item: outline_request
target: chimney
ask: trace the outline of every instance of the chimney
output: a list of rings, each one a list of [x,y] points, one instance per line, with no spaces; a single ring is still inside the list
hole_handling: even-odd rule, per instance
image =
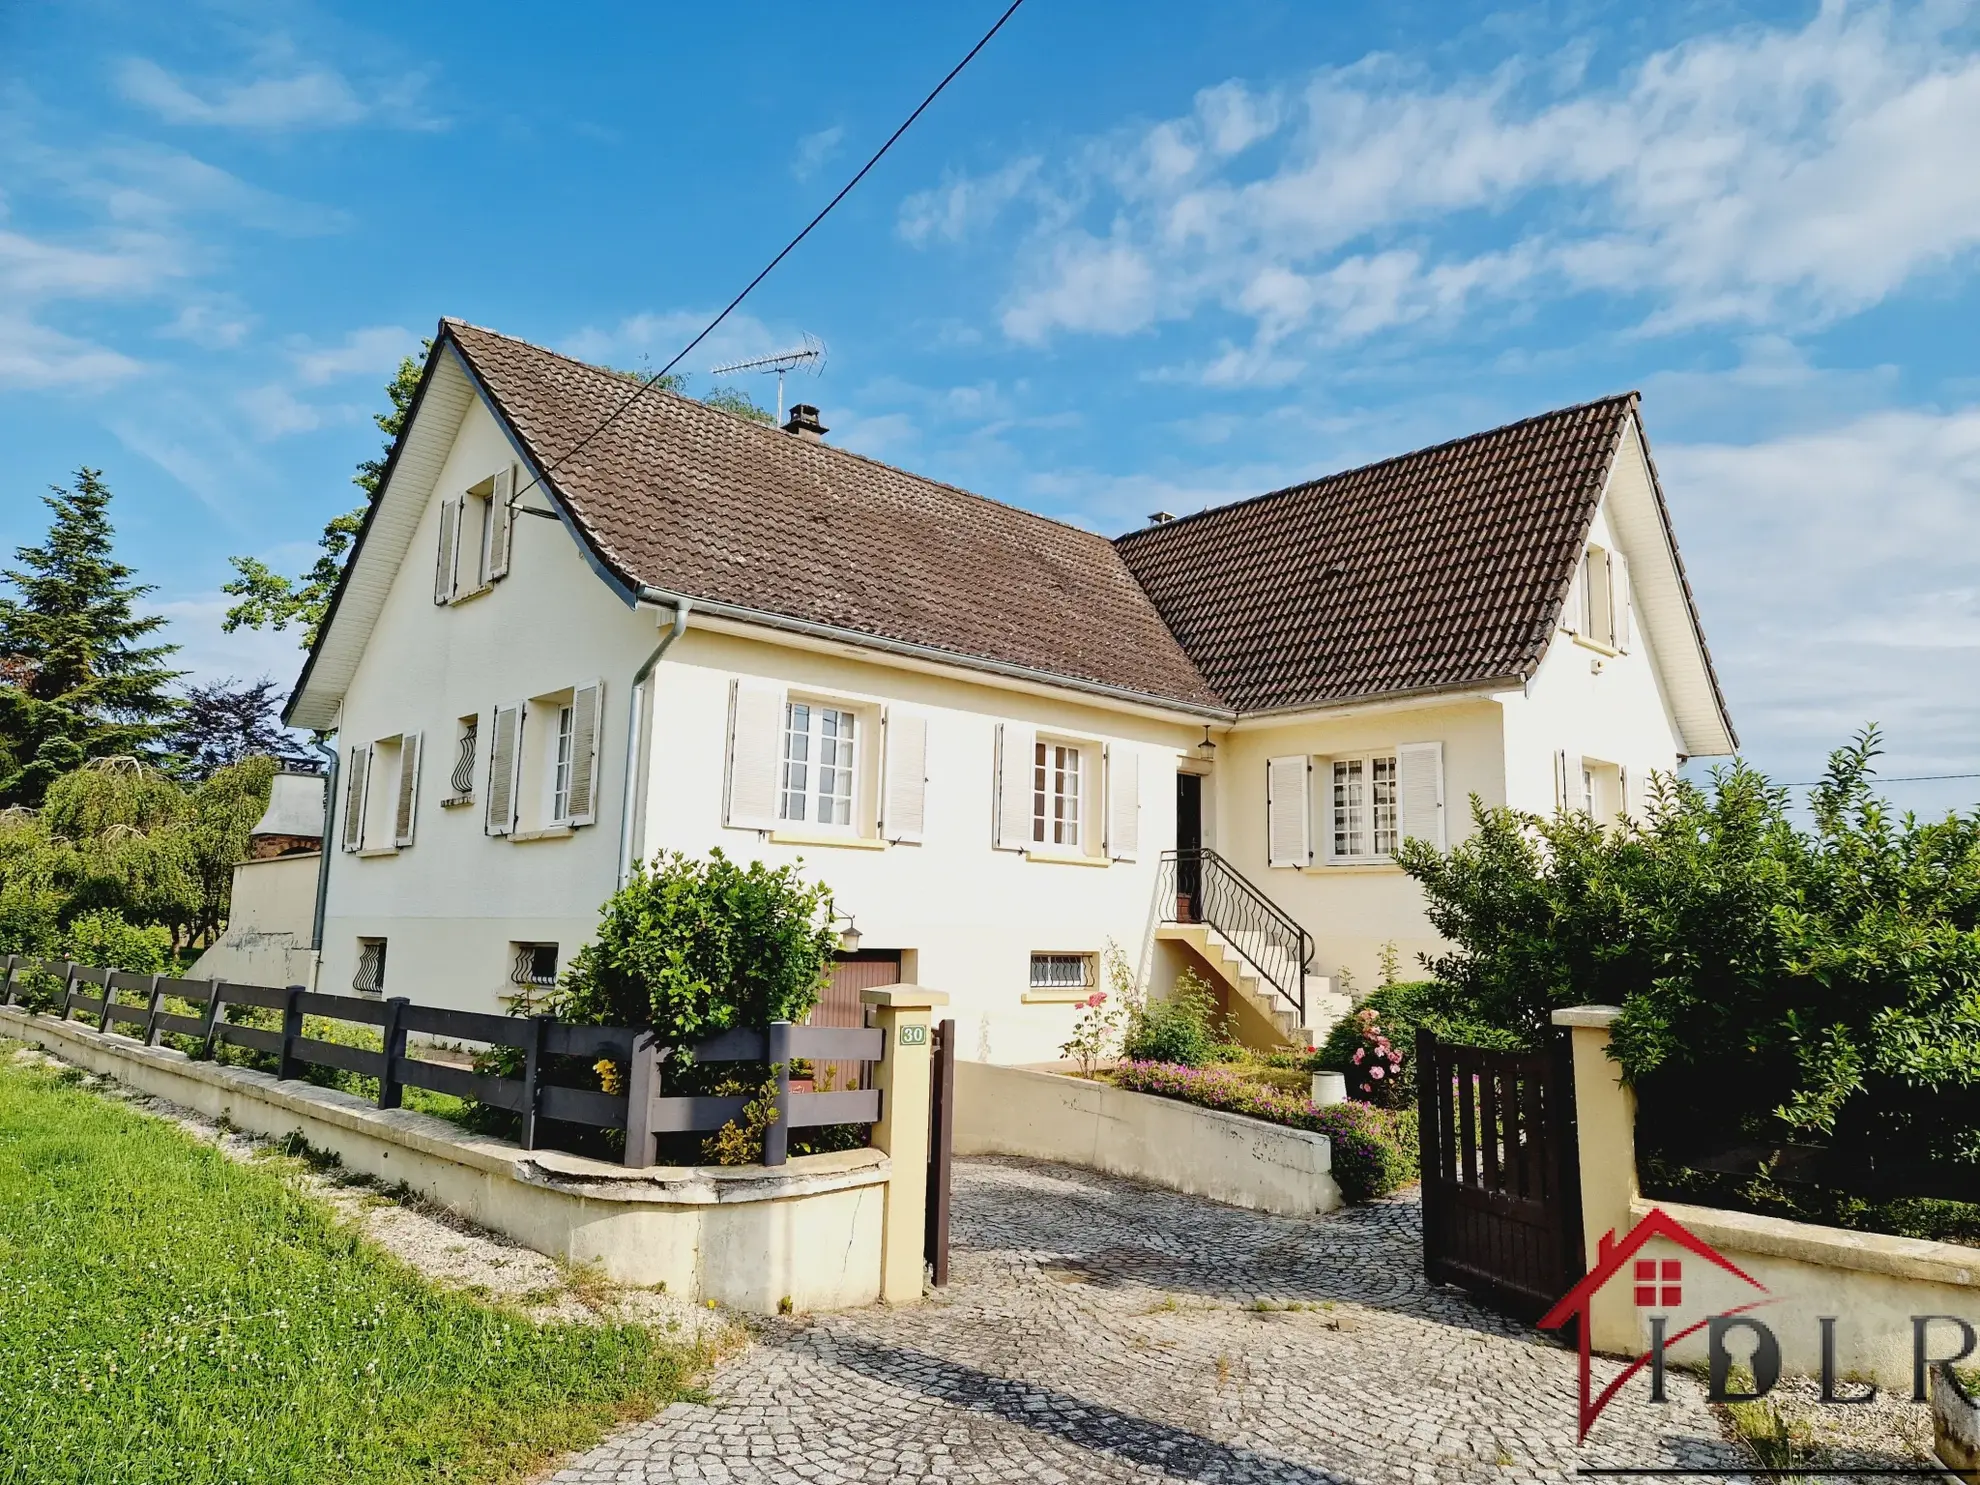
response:
[[[1166,524],[1177,518],[1173,514],[1166,511],[1157,511],[1149,515],[1148,520],[1150,525],[1157,525]]]
[[[783,425],[784,431],[809,442],[820,443],[828,430],[819,420],[819,410],[811,404],[800,403],[792,406],[788,420]]]

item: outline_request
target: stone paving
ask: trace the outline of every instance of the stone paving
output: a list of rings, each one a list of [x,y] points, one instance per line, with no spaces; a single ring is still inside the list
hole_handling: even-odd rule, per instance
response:
[[[617,1435],[555,1476],[560,1485],[676,1481],[821,1485],[857,1481],[1057,1482],[1179,1480],[1230,1482],[1560,1482],[1585,1465],[1688,1466],[1704,1480],[1752,1459],[1727,1440],[1691,1377],[1672,1375],[1669,1405],[1651,1406],[1633,1384],[1607,1410],[1585,1450],[1574,1448],[1575,1356],[1421,1278],[1418,1208],[1403,1199],[1317,1219],[1285,1219],[1229,1208],[1073,1168],[994,1158],[956,1162],[952,1284],[920,1308],[863,1310],[770,1323],[711,1378],[712,1405],[680,1404]],[[1598,1387],[1614,1370],[1598,1362]]]

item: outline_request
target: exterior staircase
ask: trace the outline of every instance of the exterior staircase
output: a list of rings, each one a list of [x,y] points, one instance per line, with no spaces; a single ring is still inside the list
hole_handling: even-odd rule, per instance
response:
[[[1164,853],[1158,939],[1188,944],[1240,1001],[1271,1027],[1279,1041],[1296,1045],[1317,1045],[1348,1010],[1348,997],[1336,990],[1330,977],[1309,973],[1313,942],[1303,928],[1212,850]]]

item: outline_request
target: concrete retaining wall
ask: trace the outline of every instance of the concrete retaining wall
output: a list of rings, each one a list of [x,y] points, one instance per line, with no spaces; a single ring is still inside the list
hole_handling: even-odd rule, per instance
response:
[[[668,1292],[756,1313],[774,1313],[786,1298],[799,1310],[827,1310],[871,1303],[880,1297],[884,1206],[891,1167],[887,1156],[875,1149],[793,1158],[784,1167],[662,1167],[640,1170],[467,1134],[446,1121],[404,1110],[382,1110],[350,1095],[241,1068],[221,1066],[12,1007],[0,1007],[0,1033],[38,1044],[68,1062],[264,1136],[299,1134],[313,1147],[334,1153],[351,1170],[396,1183],[552,1257],[599,1264],[615,1281],[635,1285],[665,1284]]]
[[[1309,1215],[1341,1207],[1341,1192],[1330,1172],[1331,1143],[1325,1136],[1060,1074],[969,1061],[957,1061],[954,1154],[1023,1156],[1084,1166],[1238,1206],[1286,1215]]]

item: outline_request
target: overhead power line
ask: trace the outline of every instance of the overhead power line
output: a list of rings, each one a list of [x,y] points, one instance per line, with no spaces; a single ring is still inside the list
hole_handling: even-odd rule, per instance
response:
[[[1873,784],[1913,782],[1980,779],[1980,772],[1966,772],[1903,776],[1871,776]],[[1789,782],[1782,786],[1794,788],[1820,786],[1826,780]]]
[[[511,505],[588,445],[702,343],[853,190],[921,116],[1000,31],[1025,1],[1014,0],[962,59],[939,82],[854,175],[700,332],[658,371],[647,378],[568,451],[547,466],[511,497]]]

